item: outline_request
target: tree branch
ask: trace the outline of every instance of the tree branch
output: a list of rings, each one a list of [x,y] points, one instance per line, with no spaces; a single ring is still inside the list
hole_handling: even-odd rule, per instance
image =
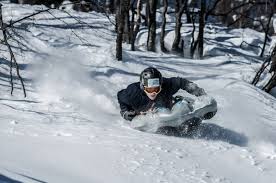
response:
[[[241,4],[234,7],[228,11],[223,13],[214,13],[210,12],[209,15],[216,16],[226,16],[232,12],[245,6],[250,5],[266,5],[266,3],[264,2],[256,2],[253,0],[253,1],[251,0],[251,1],[244,3]]]
[[[11,87],[11,94],[12,96],[14,87],[13,82],[13,77],[12,73],[13,63],[15,64],[16,68],[17,76],[18,76],[22,86],[24,94],[24,97],[26,97],[26,92],[24,83],[19,71],[19,66],[17,62],[11,47],[9,43],[8,44],[7,36],[7,32],[8,32],[6,28],[4,28],[4,24],[2,14],[2,5],[0,2],[0,19],[1,29],[3,34],[4,40],[4,42],[8,49],[10,54],[10,75],[11,81],[10,79]]]

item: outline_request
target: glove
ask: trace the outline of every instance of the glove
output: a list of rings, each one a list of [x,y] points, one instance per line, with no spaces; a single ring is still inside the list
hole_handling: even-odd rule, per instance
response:
[[[125,111],[124,113],[123,111],[122,117],[127,120],[130,121],[136,116],[136,112],[134,111]]]
[[[182,96],[178,95],[173,98],[173,102],[174,104],[178,102],[183,100],[185,98]]]
[[[204,89],[200,88],[199,87],[198,91],[196,91],[195,95],[198,96],[200,96],[207,95]]]

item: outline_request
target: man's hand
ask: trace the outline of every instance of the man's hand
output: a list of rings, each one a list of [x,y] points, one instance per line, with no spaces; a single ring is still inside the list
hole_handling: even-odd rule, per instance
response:
[[[123,116],[123,118],[129,121],[130,121],[136,116],[136,112],[134,111],[125,111],[122,116]]]
[[[195,92],[196,94],[196,96],[200,96],[207,95],[204,89],[200,88]]]

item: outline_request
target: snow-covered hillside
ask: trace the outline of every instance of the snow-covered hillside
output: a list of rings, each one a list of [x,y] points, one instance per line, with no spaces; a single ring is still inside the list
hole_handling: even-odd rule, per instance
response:
[[[239,46],[242,41],[257,45],[262,43],[263,35],[251,30],[230,30],[216,26],[207,26],[205,54],[209,56],[203,60],[185,59],[173,54],[154,53],[143,51],[147,32],[143,29],[138,36],[139,51],[130,52],[128,45],[124,45],[124,62],[115,61],[115,39],[114,28],[105,15],[96,13],[79,13],[69,10],[73,17],[69,18],[68,14],[54,10],[49,13],[41,14],[17,26],[21,37],[17,37],[23,45],[12,42],[26,85],[28,97],[24,98],[18,80],[14,92],[14,96],[10,96],[8,60],[8,52],[0,51],[5,57],[0,60],[0,163],[0,182],[53,183],[92,183],[105,182],[122,183],[126,182],[139,183],[200,183],[243,183],[247,182],[276,183],[276,98],[254,87],[249,84],[262,62],[258,59],[258,51],[249,47],[243,50]],[[132,82],[138,81],[140,72],[148,66],[156,66],[166,77],[177,76],[184,77],[193,81],[206,90],[208,94],[217,100],[219,110],[215,117],[203,123],[200,130],[202,134],[196,138],[187,138],[145,133],[130,128],[128,123],[120,117],[116,93]],[[42,7],[4,3],[3,14],[5,21],[27,15]],[[173,36],[172,32],[165,37],[168,46],[171,42]],[[183,36],[188,32],[189,26],[183,27]],[[7,50],[2,44],[1,50]],[[76,21],[75,16],[83,22]]]

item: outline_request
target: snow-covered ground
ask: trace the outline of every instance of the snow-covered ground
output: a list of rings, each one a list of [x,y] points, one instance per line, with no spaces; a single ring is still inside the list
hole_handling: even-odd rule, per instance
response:
[[[9,57],[5,47],[1,46],[1,55],[6,56],[0,60],[0,149],[0,182],[69,183],[127,182],[148,183],[160,182],[165,183],[214,183],[218,182],[227,183],[263,182],[268,183],[276,183],[276,98],[249,84],[261,63],[257,55],[260,51],[249,47],[244,49],[239,47],[242,41],[257,45],[262,45],[263,34],[248,29],[242,30],[233,30],[207,25],[206,36],[206,54],[208,58],[201,60],[184,59],[176,55],[146,52],[143,46],[146,36],[144,29],[138,37],[140,51],[130,52],[128,46],[124,45],[124,62],[115,61],[115,40],[114,27],[103,14],[91,13],[79,13],[67,10],[75,17],[88,24],[84,24],[62,12],[52,10],[52,15],[45,13],[18,25],[18,31],[22,37],[17,37],[21,44],[12,41],[26,86],[28,96],[24,99],[18,79],[14,96],[10,96],[8,61]],[[132,82],[138,81],[140,72],[147,66],[154,66],[161,70],[165,77],[178,76],[190,79],[206,90],[208,94],[217,100],[219,109],[216,116],[202,124],[200,138],[185,138],[146,133],[132,129],[120,116],[116,93]],[[14,20],[43,7],[4,3],[3,14],[5,21]],[[166,36],[167,45],[171,44],[173,32]],[[184,26],[183,35],[192,27]]]

